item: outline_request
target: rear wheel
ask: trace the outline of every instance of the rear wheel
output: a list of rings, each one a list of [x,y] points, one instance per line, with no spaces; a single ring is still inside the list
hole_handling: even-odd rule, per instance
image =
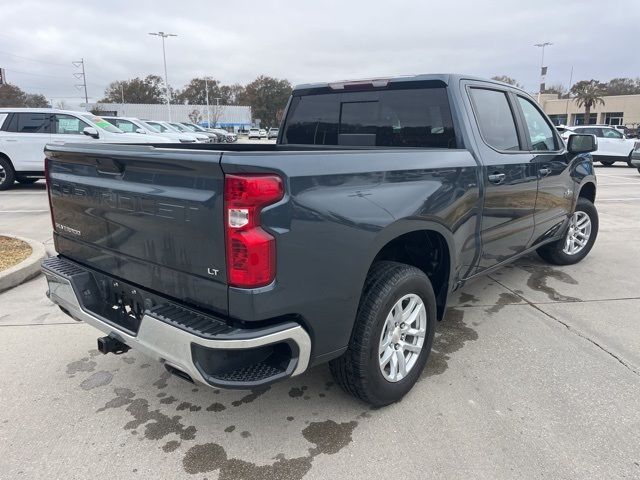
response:
[[[627,162],[628,167],[634,168],[632,167],[634,167],[631,160],[632,156],[632,153],[634,152],[631,152],[628,157]]]
[[[4,157],[0,156],[0,191],[9,189],[14,183],[15,179],[15,173],[12,165],[10,161]]]
[[[599,224],[598,214],[594,204],[585,198],[579,197],[576,208],[570,219],[568,228],[564,238],[555,242],[540,247],[537,251],[540,257],[550,263],[558,265],[568,265],[577,263],[585,258],[593,246],[597,236]]]
[[[375,406],[383,406],[400,400],[413,386],[419,378],[431,350],[436,325],[436,300],[430,281],[422,271],[409,265],[384,261],[374,265],[367,279],[349,346],[344,355],[330,363],[330,369],[337,383],[349,393]]]

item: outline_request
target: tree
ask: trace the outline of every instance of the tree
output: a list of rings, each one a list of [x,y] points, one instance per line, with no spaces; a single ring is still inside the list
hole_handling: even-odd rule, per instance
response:
[[[216,101],[215,98],[221,98],[219,81],[211,78],[212,77],[204,77],[202,78],[195,78],[191,80],[184,89],[176,92],[175,99],[176,103],[199,105],[205,105],[208,91],[209,103],[215,105]]]
[[[31,94],[27,93],[25,100],[25,107],[32,108],[50,108],[50,103],[44,95],[40,94]]]
[[[31,108],[47,108],[51,106],[46,97],[40,94],[30,94],[26,93],[16,86],[12,84],[2,84],[0,87],[0,107],[17,107],[22,108],[26,107]]]
[[[235,84],[231,85],[224,85],[220,86],[220,90],[221,104],[226,105],[239,105],[239,98],[241,98],[244,93],[245,87],[239,84]]]
[[[606,95],[629,95],[640,94],[640,78],[633,79],[629,78],[615,78],[604,84]]]
[[[506,75],[499,75],[497,76],[493,76],[492,79],[493,80],[499,81],[514,86],[518,88],[523,88],[523,86],[516,80]]]
[[[289,81],[265,76],[260,76],[247,85],[238,99],[239,104],[251,106],[254,119],[260,119],[263,127],[278,126],[278,112],[284,108],[292,91],[292,87]]]
[[[130,80],[116,81],[109,84],[105,91],[105,97],[99,102],[104,103],[122,103],[124,98],[124,102],[128,103],[151,104],[162,103],[166,102],[164,83],[161,77],[154,75],[149,75],[143,79],[137,77]]]
[[[193,123],[198,124],[201,120],[202,122],[202,116],[201,112],[197,109],[194,109],[188,116],[189,120]]]
[[[562,98],[566,96],[568,92],[565,86],[561,84],[556,84],[546,87],[545,90],[541,93],[546,94],[556,94],[560,97]]]
[[[585,108],[584,120],[584,124],[588,126],[591,109],[598,104],[605,105],[605,100],[601,97],[606,94],[605,84],[593,79],[588,81],[585,80],[578,82],[572,86],[570,91],[572,95],[574,95],[577,106]]]
[[[105,110],[99,105],[94,105],[94,107],[89,111],[93,114],[97,116],[100,116],[104,114]]]

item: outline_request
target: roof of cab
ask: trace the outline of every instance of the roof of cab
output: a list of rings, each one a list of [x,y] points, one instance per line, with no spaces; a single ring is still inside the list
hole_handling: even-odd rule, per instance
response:
[[[330,82],[304,84],[296,85],[293,90],[294,92],[303,90],[330,89],[336,89],[334,85],[347,84],[354,84],[372,82],[401,83],[410,82],[416,82],[437,81],[449,85],[461,80],[467,80],[487,82],[520,90],[526,93],[525,91],[515,86],[491,79],[470,75],[447,73],[443,74],[424,74],[389,77],[378,77]]]

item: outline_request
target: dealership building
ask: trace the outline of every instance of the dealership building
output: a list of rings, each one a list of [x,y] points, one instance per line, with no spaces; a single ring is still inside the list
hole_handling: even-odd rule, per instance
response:
[[[200,105],[171,104],[171,121],[183,122],[206,123],[208,117],[212,125],[232,131],[247,129],[252,126],[250,106],[220,105],[212,105],[208,107],[209,112],[207,116],[207,105]],[[99,111],[104,115],[130,117],[151,120],[169,121],[169,112],[166,104],[140,104],[118,103],[89,103],[89,110]]]
[[[603,96],[604,105],[600,104],[592,107],[588,124],[624,125],[630,128],[637,128],[640,123],[640,95],[621,95],[617,96]],[[539,102],[545,112],[556,125],[567,125],[571,126],[584,124],[584,107],[578,107],[574,98],[562,99],[556,94],[541,94]]]

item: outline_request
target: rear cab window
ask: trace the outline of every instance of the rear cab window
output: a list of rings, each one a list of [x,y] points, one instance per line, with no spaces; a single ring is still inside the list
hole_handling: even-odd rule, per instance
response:
[[[411,81],[387,89],[355,91],[333,91],[327,88],[311,94],[294,92],[283,129],[282,144],[341,146],[439,148],[457,148],[456,139],[447,92],[444,86],[431,86],[411,85]]]

